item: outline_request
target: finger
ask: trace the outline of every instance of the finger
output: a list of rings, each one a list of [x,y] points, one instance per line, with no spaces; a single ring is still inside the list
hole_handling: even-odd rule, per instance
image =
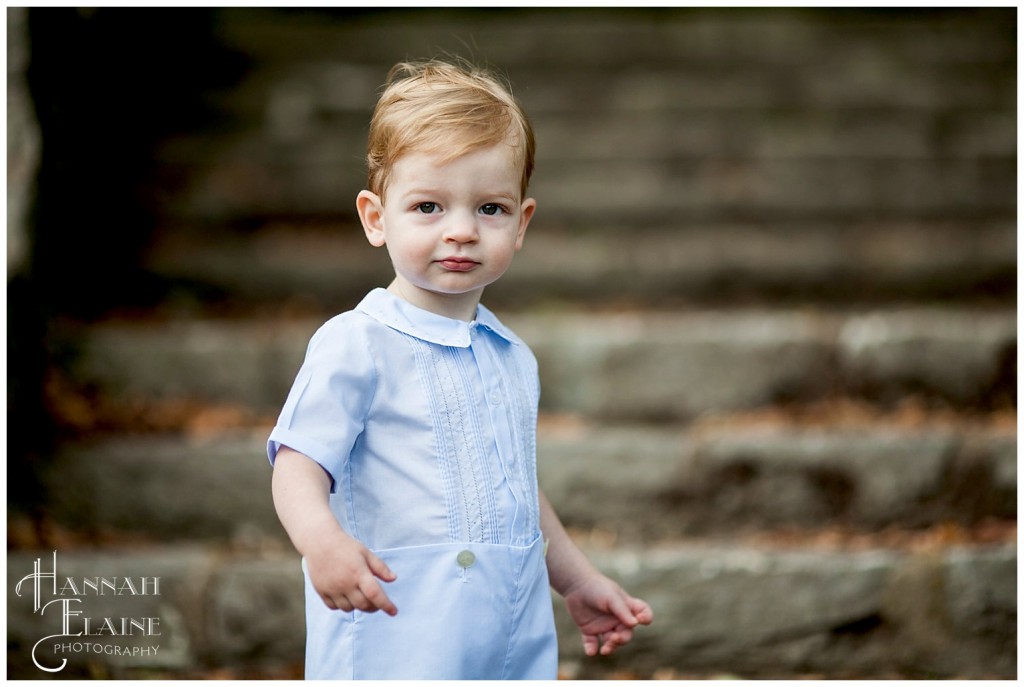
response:
[[[621,628],[615,632],[613,642],[618,646],[623,646],[631,642],[634,635],[634,630],[630,628]]]
[[[627,644],[632,640],[633,634],[632,630],[625,628],[604,635],[604,643],[601,649],[601,655],[610,655],[618,648]]]
[[[358,589],[346,593],[347,602],[355,609],[365,612],[373,612],[377,610],[376,606]]]
[[[609,609],[616,617],[620,622],[629,627],[633,627],[638,624],[638,620],[626,602],[624,593],[623,597],[615,596],[609,602]]]
[[[596,656],[599,649],[599,637],[595,635],[589,635],[583,634],[583,647],[586,656]]]
[[[361,590],[368,601],[372,605],[374,610],[382,610],[390,616],[395,616],[398,611],[378,582],[374,578],[370,578],[361,586]]]
[[[653,621],[653,611],[648,603],[640,599],[630,597],[629,604],[634,616],[637,620],[639,624],[650,625]]]
[[[387,582],[391,582],[398,578],[396,574],[376,555],[373,552],[367,551],[366,559],[371,572],[377,577]]]
[[[346,612],[350,612],[354,609],[346,597],[342,595],[336,598],[325,595],[321,595],[321,597],[327,607],[332,610]]]

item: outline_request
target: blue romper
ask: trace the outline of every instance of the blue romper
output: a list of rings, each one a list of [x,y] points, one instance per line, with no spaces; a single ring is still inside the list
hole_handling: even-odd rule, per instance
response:
[[[283,444],[317,461],[332,477],[330,507],[344,529],[383,559],[399,579],[381,585],[399,610],[398,615],[329,610],[306,579],[306,677],[312,679],[555,679],[557,672],[557,646],[539,517],[535,446],[539,385],[536,360],[528,347],[481,305],[473,322],[450,319],[419,309],[382,288],[370,292],[355,309],[332,318],[317,331],[267,445],[271,462]]]

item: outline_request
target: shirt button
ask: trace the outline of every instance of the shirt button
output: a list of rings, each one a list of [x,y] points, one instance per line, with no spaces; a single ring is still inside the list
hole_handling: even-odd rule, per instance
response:
[[[463,550],[456,556],[456,563],[463,568],[468,568],[474,565],[476,558],[472,551],[467,550]]]
[[[501,402],[501,395],[499,391],[495,391],[490,393],[489,398],[489,402],[493,405],[499,405]]]

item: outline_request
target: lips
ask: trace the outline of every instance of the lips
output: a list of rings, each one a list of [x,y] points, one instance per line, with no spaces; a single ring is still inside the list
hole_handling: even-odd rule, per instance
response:
[[[450,257],[435,261],[446,270],[458,272],[465,272],[473,269],[480,264],[470,259],[458,257]]]

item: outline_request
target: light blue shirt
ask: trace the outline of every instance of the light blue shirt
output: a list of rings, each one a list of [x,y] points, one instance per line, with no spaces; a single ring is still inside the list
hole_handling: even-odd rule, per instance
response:
[[[540,537],[535,445],[539,385],[536,360],[527,346],[481,304],[473,322],[450,319],[418,308],[382,289],[375,289],[353,310],[330,319],[312,337],[303,363],[267,444],[271,463],[283,444],[317,461],[332,476],[330,507],[345,530],[383,558],[400,579],[384,588],[399,609],[399,616],[329,611],[307,582],[307,677],[430,678],[555,678],[557,659],[550,599]]]

